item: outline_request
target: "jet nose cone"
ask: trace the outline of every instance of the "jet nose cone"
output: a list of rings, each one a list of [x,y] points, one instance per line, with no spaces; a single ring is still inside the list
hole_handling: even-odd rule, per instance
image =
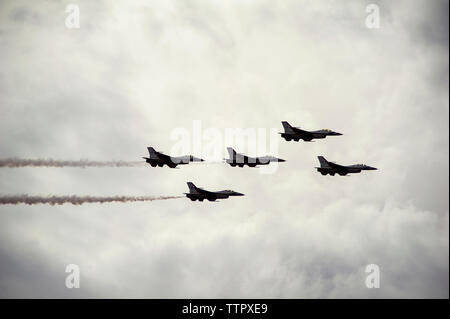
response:
[[[344,134],[337,132],[335,132],[335,135],[337,136],[341,136]]]
[[[280,158],[279,157],[278,162],[286,162],[286,160]]]
[[[245,196],[245,194],[237,192],[234,192],[233,195],[236,196]]]
[[[379,170],[377,168],[368,166],[367,169],[368,170]]]

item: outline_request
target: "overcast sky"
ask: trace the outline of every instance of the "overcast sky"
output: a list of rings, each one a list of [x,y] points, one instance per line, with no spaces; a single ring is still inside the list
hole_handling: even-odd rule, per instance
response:
[[[194,164],[177,169],[142,167],[110,168],[0,168],[0,194],[61,195],[178,195],[187,191],[186,180],[211,190],[232,189],[247,195],[217,202],[194,202],[184,199],[138,203],[87,204],[82,206],[13,205],[0,206],[0,297],[33,297],[244,298],[414,298],[449,298],[449,186],[448,1],[403,0],[374,2],[380,7],[380,29],[370,29],[365,26],[367,1],[125,1],[38,1],[0,1],[0,157],[111,160],[135,161],[147,155],[147,145],[169,153],[175,141],[170,136],[177,127],[192,131],[193,121],[199,120],[203,129],[250,128],[282,129],[282,119],[306,129],[330,128],[345,135],[309,143],[286,142],[278,137],[278,156],[286,159],[273,174],[260,174],[259,169],[233,168],[224,164]],[[349,177],[323,176],[315,171],[318,154],[342,164],[363,163],[380,168]],[[80,265],[82,286],[78,289],[65,288],[66,264]],[[380,289],[366,289],[365,265],[378,264],[381,271]],[[80,29],[68,29],[65,25],[67,3],[80,5]]]

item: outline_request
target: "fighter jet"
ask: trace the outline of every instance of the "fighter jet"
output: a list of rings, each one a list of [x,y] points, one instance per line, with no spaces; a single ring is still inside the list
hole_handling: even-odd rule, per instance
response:
[[[218,199],[225,199],[229,197],[230,196],[244,196],[244,194],[240,193],[230,190],[226,190],[214,192],[208,191],[201,188],[196,187],[192,182],[187,182],[187,184],[189,188],[189,193],[184,193],[187,197],[193,201],[197,200],[202,201],[206,199],[210,201],[215,201]]]
[[[286,121],[281,121],[284,128],[285,133],[278,133],[287,141],[293,140],[297,142],[301,139],[309,143],[312,139],[323,139],[329,136],[339,136],[343,134],[326,129],[319,130],[313,131],[309,131],[303,130],[298,127],[293,127]]]
[[[166,165],[171,168],[176,168],[177,165],[182,165],[187,164],[190,162],[203,162],[204,160],[200,158],[195,157],[191,155],[182,156],[178,157],[172,157],[156,151],[153,147],[147,147],[150,157],[143,157],[146,161],[148,163],[153,167],[157,166],[162,167]]]
[[[350,173],[359,173],[363,170],[377,170],[377,168],[368,166],[364,164],[360,164],[345,166],[340,165],[333,162],[328,161],[322,156],[318,156],[319,161],[320,163],[320,167],[316,167],[317,171],[324,175],[330,174],[333,177],[336,173],[342,176],[344,176]]]
[[[267,165],[271,162],[285,162],[285,160],[271,156],[255,157],[249,157],[245,155],[236,152],[233,148],[227,146],[227,150],[229,154],[230,159],[225,159],[227,163],[231,165],[233,167],[237,166],[242,167],[244,167],[244,165],[248,165],[250,167],[254,167],[258,165]]]

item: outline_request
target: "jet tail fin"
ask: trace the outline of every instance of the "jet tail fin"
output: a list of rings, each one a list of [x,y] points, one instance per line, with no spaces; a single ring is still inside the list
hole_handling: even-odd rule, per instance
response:
[[[187,182],[187,183],[190,193],[197,193],[197,187],[191,182]]]
[[[293,127],[286,121],[283,121],[281,122],[285,131],[285,133],[292,133],[295,131],[291,128]]]
[[[322,168],[327,167],[329,167],[328,161],[322,156],[318,156],[319,161]]]

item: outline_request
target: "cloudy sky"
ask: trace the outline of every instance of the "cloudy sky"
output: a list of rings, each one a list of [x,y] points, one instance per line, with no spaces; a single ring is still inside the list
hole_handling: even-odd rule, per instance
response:
[[[175,143],[171,135],[179,127],[193,132],[193,122],[223,132],[228,128],[260,128],[281,130],[282,119],[306,129],[329,128],[345,134],[312,143],[276,141],[278,156],[287,159],[273,174],[261,174],[261,170],[232,168],[225,164],[189,165],[176,170],[146,167],[104,168],[0,168],[0,195],[178,195],[187,191],[186,180],[212,190],[233,189],[247,195],[209,204],[180,199],[139,203],[86,204],[81,206],[9,205],[0,206],[0,297],[54,297],[221,298],[234,297],[259,298],[416,298],[449,298],[449,118],[448,1],[374,1],[380,8],[380,28],[366,28],[366,1],[184,1],[49,1],[0,1],[0,157],[139,161],[149,145],[168,153]],[[347,177],[325,177],[315,172],[318,154],[343,164],[366,163],[380,169]],[[380,289],[367,289],[365,266],[377,263],[381,272]],[[81,272],[80,289],[65,288],[67,264],[78,264]],[[66,6],[72,2],[80,8],[80,29],[70,29],[65,26]]]

